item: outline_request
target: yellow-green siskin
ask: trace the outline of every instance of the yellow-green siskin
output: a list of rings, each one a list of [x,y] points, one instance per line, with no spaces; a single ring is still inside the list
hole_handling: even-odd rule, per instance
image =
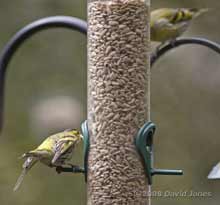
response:
[[[82,137],[82,136],[77,130],[73,129],[69,129],[64,131],[50,136],[43,141],[37,148],[22,155],[21,159],[22,158],[26,159],[23,165],[23,169],[21,174],[18,179],[15,185],[14,190],[15,191],[18,189],[24,177],[34,164],[39,161],[44,164],[50,167],[60,167],[66,164],[67,161],[71,159],[74,148],[77,143],[81,141]]]
[[[162,9],[158,9],[151,12],[151,23],[150,21],[151,27],[151,41],[155,41],[164,43],[165,42],[174,40],[185,32],[193,19],[197,17],[201,14],[209,10],[210,9],[184,8],[176,8],[178,9],[172,8],[160,8]]]

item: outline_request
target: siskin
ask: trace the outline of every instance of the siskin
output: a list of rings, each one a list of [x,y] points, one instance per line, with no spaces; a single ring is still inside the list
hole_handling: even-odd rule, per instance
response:
[[[208,11],[210,9],[206,9],[188,8],[190,9],[184,8],[180,8],[176,9],[170,8],[161,8],[163,9],[158,9],[151,12],[151,23],[150,21],[151,27],[151,40],[154,41],[161,42],[163,43],[167,41],[172,41],[174,40],[185,32],[193,19],[197,17],[201,14]]]
[[[43,141],[37,148],[22,155],[21,158],[26,159],[23,165],[23,169],[21,174],[18,179],[15,185],[14,190],[15,191],[18,189],[24,177],[31,168],[39,161],[44,164],[50,167],[54,167],[58,168],[64,166],[62,165],[68,164],[65,162],[71,159],[74,148],[77,143],[81,141],[82,137],[82,136],[77,130],[73,129],[69,129],[64,131],[50,136]]]

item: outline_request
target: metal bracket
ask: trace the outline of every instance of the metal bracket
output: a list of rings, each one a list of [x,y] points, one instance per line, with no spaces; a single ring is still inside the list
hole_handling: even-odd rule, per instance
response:
[[[181,170],[177,170],[159,169],[155,169],[153,166],[153,138],[156,128],[155,124],[151,122],[148,122],[143,125],[143,126],[139,131],[135,139],[135,144],[138,151],[143,161],[145,170],[149,185],[153,184],[152,183],[152,176],[157,175],[183,175],[183,171]]]
[[[88,163],[88,157],[90,144],[89,133],[87,120],[83,122],[81,126],[82,133],[83,137],[84,145],[83,151],[84,155],[84,170],[85,180],[87,183],[87,179]]]
[[[56,167],[56,172],[59,174],[63,172],[79,173],[84,173],[84,168],[82,168],[76,165],[70,165],[70,167],[66,167],[60,166]]]

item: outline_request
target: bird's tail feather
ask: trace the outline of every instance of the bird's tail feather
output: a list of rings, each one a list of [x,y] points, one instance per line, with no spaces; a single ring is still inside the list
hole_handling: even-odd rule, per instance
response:
[[[16,191],[17,191],[21,184],[23,180],[25,175],[26,175],[27,171],[28,170],[24,168],[22,171],[21,175],[18,177],[20,178],[18,178],[13,190]]]
[[[194,13],[194,17],[197,17],[204,13],[205,13],[211,10],[210,8],[204,8],[200,9],[196,8],[191,8],[190,11]]]
[[[15,185],[13,190],[16,191],[17,191],[17,190],[20,186],[24,178],[24,177],[27,173],[34,165],[38,160],[37,159],[32,157],[28,157],[23,164],[22,168],[23,166],[23,168],[22,172],[17,180],[16,184]]]

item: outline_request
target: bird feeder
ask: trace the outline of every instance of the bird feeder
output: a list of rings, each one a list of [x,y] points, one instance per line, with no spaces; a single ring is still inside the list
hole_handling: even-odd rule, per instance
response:
[[[149,22],[150,16],[149,11],[150,1],[138,0],[92,0],[88,2],[88,126],[90,138],[90,148],[88,160],[88,201],[92,204],[147,204],[147,198],[145,194],[148,186],[144,169],[134,143],[134,139],[139,129],[149,118],[149,95],[148,95],[150,76],[150,37]]]
[[[200,44],[220,53],[220,48],[219,44],[203,39],[195,38],[179,39],[174,42],[166,44],[156,51],[150,59],[149,16],[150,18],[149,9],[150,4],[149,0],[90,0],[88,3],[88,120],[82,124],[82,131],[84,138],[84,168],[77,167],[73,168],[65,168],[59,171],[66,172],[85,173],[85,177],[88,183],[88,204],[147,204],[148,199],[146,195],[148,185],[152,185],[152,176],[157,174],[164,175],[182,175],[182,170],[167,170],[155,169],[153,166],[153,138],[156,126],[150,120],[150,62],[152,66],[164,54],[176,47],[187,44]],[[3,117],[4,88],[7,66],[16,50],[21,46],[23,42],[37,32],[46,29],[56,27],[62,27],[80,31],[86,35],[87,29],[86,22],[76,18],[60,16],[41,19],[28,25],[22,29],[8,42],[0,56],[0,127],[2,129]]]

